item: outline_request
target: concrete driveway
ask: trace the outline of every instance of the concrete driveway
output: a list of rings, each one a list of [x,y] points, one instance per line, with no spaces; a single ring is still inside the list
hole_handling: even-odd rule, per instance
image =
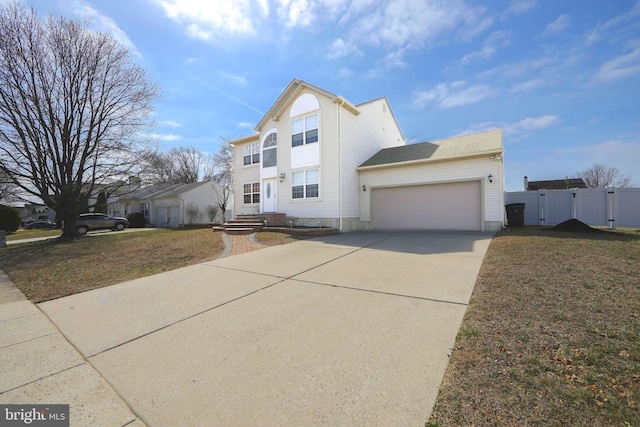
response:
[[[348,233],[289,244],[225,258],[44,303],[39,306],[83,356],[102,375],[142,421],[153,426],[178,425],[423,425],[431,413],[456,335],[474,287],[476,278],[492,235],[479,233],[422,232],[418,233]]]

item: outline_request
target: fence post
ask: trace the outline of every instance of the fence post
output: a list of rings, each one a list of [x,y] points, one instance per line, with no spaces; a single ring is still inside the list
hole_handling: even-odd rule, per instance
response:
[[[607,207],[609,227],[613,230],[617,229],[616,228],[615,217],[615,189],[616,188],[612,187],[607,190]]]
[[[539,198],[538,202],[539,206],[539,225],[545,225],[545,221],[546,199],[546,194],[544,193],[540,190],[538,190],[538,194]]]

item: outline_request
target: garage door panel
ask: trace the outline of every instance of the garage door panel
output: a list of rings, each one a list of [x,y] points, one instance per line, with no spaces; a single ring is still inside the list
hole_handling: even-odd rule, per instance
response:
[[[377,229],[399,230],[422,229],[447,230],[481,230],[481,197],[479,181],[382,188],[372,189],[373,227]]]

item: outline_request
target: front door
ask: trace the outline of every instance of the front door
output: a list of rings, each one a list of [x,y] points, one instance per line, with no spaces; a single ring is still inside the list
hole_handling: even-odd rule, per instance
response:
[[[263,180],[263,192],[262,196],[263,204],[263,212],[277,212],[276,203],[276,180],[277,179],[273,178]]]

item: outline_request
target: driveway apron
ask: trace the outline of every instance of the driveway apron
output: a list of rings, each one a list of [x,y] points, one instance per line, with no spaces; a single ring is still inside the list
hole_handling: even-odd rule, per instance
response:
[[[428,420],[483,259],[492,236],[488,234],[459,232],[371,233],[340,234],[263,249],[40,304],[40,308],[128,404],[139,419],[152,426],[179,425],[423,425]]]

